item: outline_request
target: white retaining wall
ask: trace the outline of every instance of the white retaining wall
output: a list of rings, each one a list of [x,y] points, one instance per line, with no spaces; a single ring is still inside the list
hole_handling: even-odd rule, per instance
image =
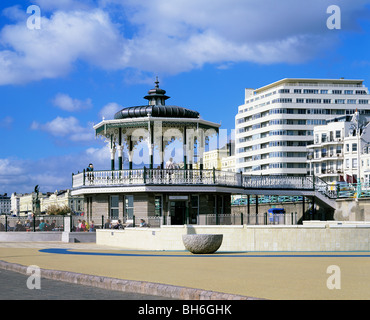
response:
[[[135,250],[185,250],[182,240],[182,235],[187,233],[196,234],[211,233],[224,235],[222,245],[218,251],[332,251],[370,251],[370,223],[359,222],[343,223],[336,221],[330,222],[316,221],[301,225],[290,225],[252,226],[248,225],[238,226],[201,226],[197,225],[165,226],[158,228],[127,228],[123,230],[96,230],[96,244]]]
[[[10,231],[8,232],[0,232],[0,242],[53,242],[57,241],[68,242],[79,242],[86,243],[84,242],[95,243],[96,241],[96,232],[64,232],[60,231],[36,232],[14,232]]]

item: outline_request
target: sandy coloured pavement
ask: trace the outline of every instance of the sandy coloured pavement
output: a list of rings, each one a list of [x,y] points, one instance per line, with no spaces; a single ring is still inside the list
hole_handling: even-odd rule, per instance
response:
[[[213,291],[258,298],[283,300],[302,299],[316,300],[357,299],[370,299],[370,252],[223,252],[218,252],[210,256],[196,255],[183,251],[133,251],[117,248],[100,246],[93,244],[52,242],[14,243],[0,242],[0,261],[18,264],[25,266],[36,265],[43,269],[64,271],[122,279],[144,281]],[[340,273],[331,274],[327,272],[328,266],[337,266]],[[329,289],[327,284],[328,280],[341,288],[335,289]]]

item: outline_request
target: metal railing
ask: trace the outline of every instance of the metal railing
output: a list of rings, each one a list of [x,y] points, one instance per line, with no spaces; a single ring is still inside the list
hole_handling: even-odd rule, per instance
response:
[[[29,217],[27,216],[17,217],[5,215],[0,215],[0,231],[7,232],[25,232],[48,231],[64,231],[64,216],[35,216]]]
[[[336,192],[337,198],[365,198],[370,197],[370,183],[342,183],[333,188],[332,192]]]
[[[0,218],[0,232],[47,232],[52,231],[89,232],[93,232],[99,229],[115,229],[117,226],[117,220],[108,220],[103,216],[95,221],[86,221],[80,216],[48,216],[18,217],[14,217],[3,215]],[[202,214],[198,215],[196,225],[270,225],[283,224],[288,225],[297,224],[297,213],[285,214],[270,214],[266,213],[256,214],[247,214],[242,213],[238,214]],[[124,228],[136,227],[159,228],[163,225],[171,225],[171,217],[161,216],[137,217],[134,216],[133,219],[122,222]],[[144,225],[141,224],[144,220]],[[66,223],[68,220],[68,226]]]
[[[240,173],[210,169],[199,170],[197,169],[176,169],[172,170],[164,169],[145,169],[121,170],[84,172],[72,175],[72,187],[77,188],[85,186],[98,187],[103,186],[134,185],[144,185],[148,184],[161,185],[173,184],[174,185],[218,185],[245,188],[254,189],[288,189],[313,190],[322,184],[326,188],[326,183],[318,178],[307,177],[285,176],[278,175],[274,176],[259,176],[247,175]]]
[[[279,225],[294,225],[298,223],[297,217],[297,213],[275,214],[270,214],[266,212],[259,214],[242,214],[244,213],[236,214],[213,214],[199,215],[198,224],[203,225]]]
[[[22,216],[19,217],[6,215],[0,215],[0,232],[45,232],[52,231],[91,232],[97,229],[102,227],[102,220],[98,219],[96,222],[84,220],[84,217],[71,215],[67,216],[53,215],[46,215]],[[65,224],[67,220],[69,224]]]
[[[290,225],[297,224],[297,213],[283,214],[270,214],[266,212],[259,214],[247,214],[243,213],[237,214],[201,214],[197,216],[196,223],[189,223],[195,225],[274,225],[281,224]],[[160,216],[138,217],[134,216],[132,220],[129,220],[123,223],[124,228],[142,227],[151,228],[159,228],[163,225],[171,225],[171,217]],[[116,221],[104,227],[105,228],[114,229]],[[143,219],[144,221],[145,225],[142,225]],[[185,220],[183,224],[186,224]]]

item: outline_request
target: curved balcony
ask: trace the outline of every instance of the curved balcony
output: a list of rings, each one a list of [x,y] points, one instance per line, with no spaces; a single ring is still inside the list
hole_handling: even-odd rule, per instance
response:
[[[102,171],[84,172],[72,175],[72,188],[76,189],[88,187],[103,187],[126,186],[153,185],[191,185],[198,186],[202,185],[207,186],[222,186],[246,189],[274,189],[279,190],[286,189],[309,190],[319,190],[325,187],[325,183],[317,178],[313,181],[312,177],[283,176],[279,175],[275,176],[247,175],[240,173],[216,170],[203,170],[177,169],[173,170],[161,169],[145,169]]]

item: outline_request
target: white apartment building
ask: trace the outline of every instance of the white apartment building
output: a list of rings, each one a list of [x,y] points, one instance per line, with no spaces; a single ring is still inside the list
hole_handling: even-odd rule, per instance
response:
[[[80,213],[84,211],[84,201],[83,197],[77,196],[72,196],[70,189],[66,190],[62,190],[53,192],[44,193],[39,193],[40,207],[41,213],[46,213],[50,206],[56,206],[60,207],[67,206],[71,209],[71,211],[76,213]],[[12,213],[18,216],[22,216],[30,214],[33,212],[33,202],[35,199],[36,195],[35,193],[23,194],[19,194],[13,193],[11,199],[12,203],[11,205],[12,209]]]
[[[231,155],[233,156],[228,156],[221,159],[221,170],[226,171],[232,172],[236,172],[235,165],[235,155]]]
[[[6,192],[5,194],[1,195],[0,196],[0,214],[5,214],[9,215],[11,212],[11,198],[7,196]]]
[[[363,117],[364,119],[363,124],[364,128],[360,132],[360,136],[358,137],[351,115],[333,119],[328,121],[326,125],[314,127],[314,143],[308,146],[308,155],[309,167],[308,174],[314,174],[333,186],[339,181],[345,181],[349,183],[354,183],[358,182],[358,176],[360,172],[361,183],[364,183],[366,169],[368,172],[368,157],[367,152],[369,147],[370,135],[370,131],[365,124],[368,123],[367,117]]]
[[[370,189],[370,146],[366,146],[363,150],[362,154],[361,155],[361,182],[363,183],[363,187],[369,189]]]
[[[290,78],[281,80],[257,89],[245,89],[245,99],[244,104],[238,107],[238,113],[235,118],[235,154],[236,170],[253,175],[295,175],[302,176],[307,174],[307,145],[312,144],[314,140],[314,126],[326,124],[326,120],[335,117],[346,115],[352,115],[357,108],[362,114],[370,114],[368,89],[363,84],[363,80],[329,79],[294,79]]]
[[[14,215],[19,216],[20,212],[20,198],[24,195],[22,194],[12,193],[11,198],[11,214]]]

